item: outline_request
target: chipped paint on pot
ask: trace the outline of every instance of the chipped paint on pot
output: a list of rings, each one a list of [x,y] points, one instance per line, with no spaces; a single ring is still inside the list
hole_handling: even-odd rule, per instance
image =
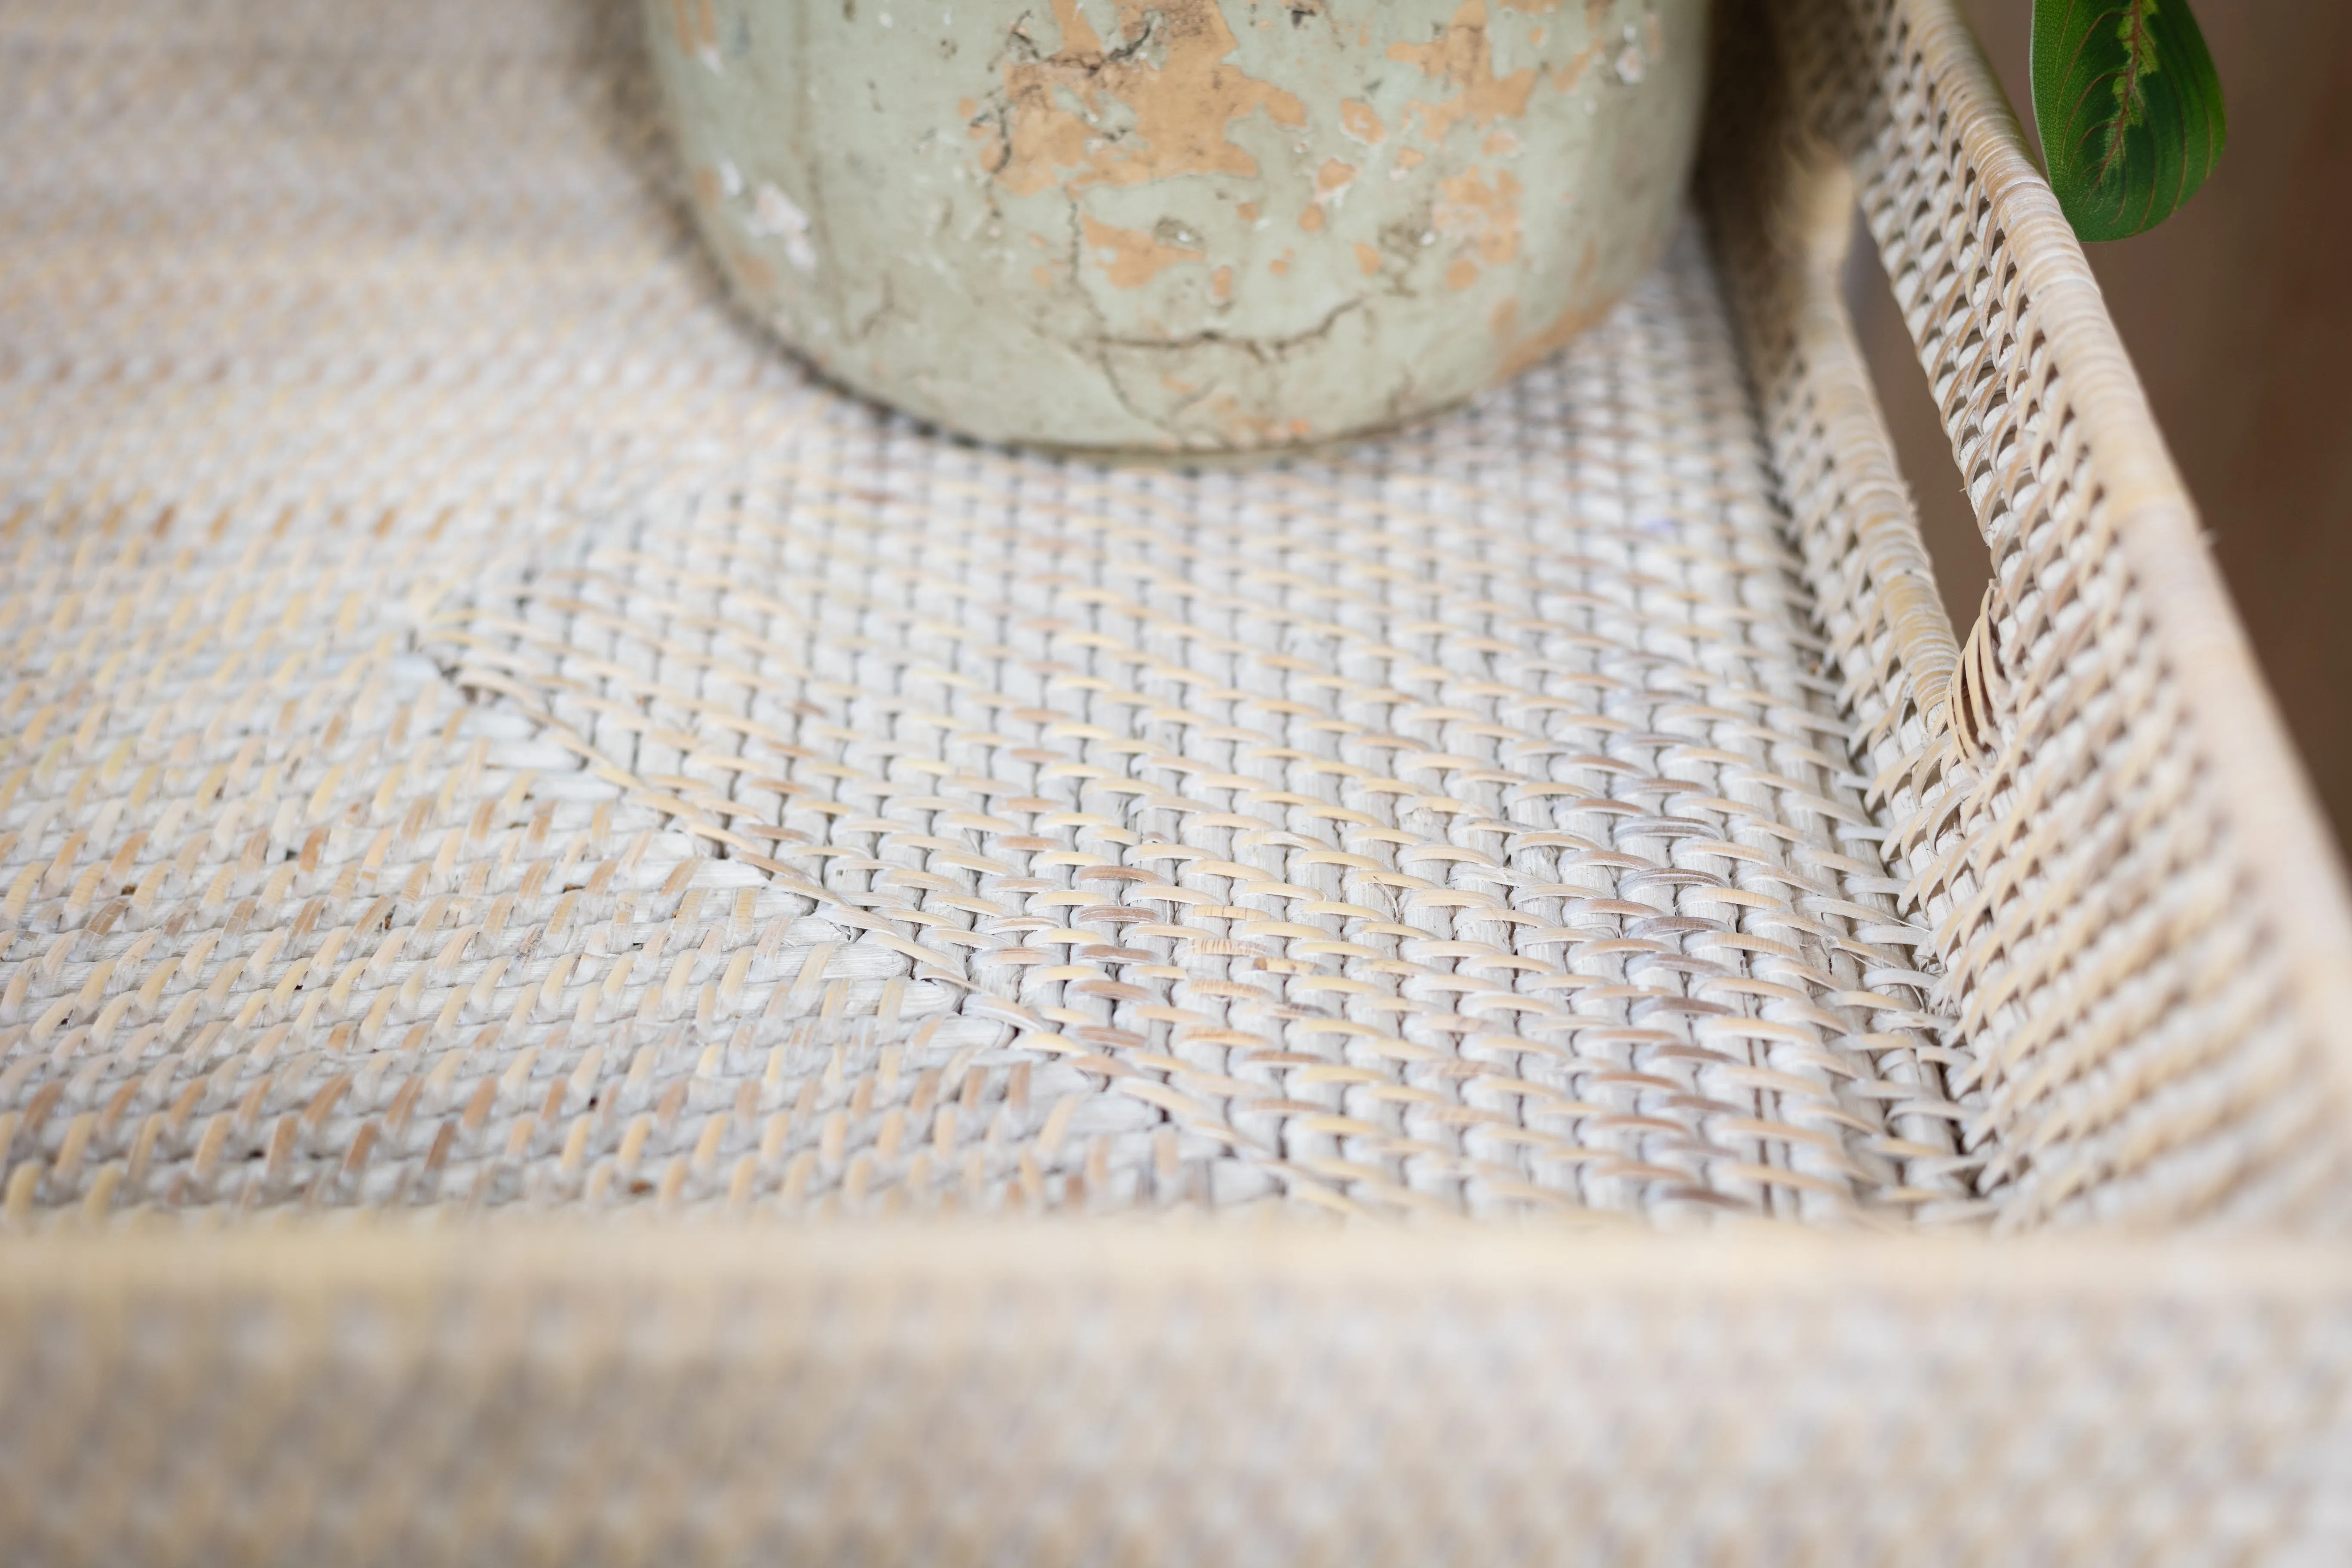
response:
[[[1545,356],[1608,309],[1662,248],[1678,208],[1700,112],[1706,0],[647,0],[655,50],[702,226],[725,272],[758,313],[830,375],[917,415],[982,437],[1100,450],[1214,451],[1323,440],[1393,424],[1453,403]]]

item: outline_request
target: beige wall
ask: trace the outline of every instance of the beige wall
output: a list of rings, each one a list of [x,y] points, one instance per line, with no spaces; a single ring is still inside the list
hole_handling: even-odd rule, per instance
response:
[[[2342,839],[2352,843],[2352,5],[2340,0],[2195,0],[2228,96],[2231,138],[2222,163],[2197,199],[2162,228],[2130,241],[2089,247],[2092,263],[2209,531],[2263,665]],[[1875,270],[1862,280],[1864,336],[1942,574],[1948,605],[1964,630],[1985,583],[1984,557],[1910,350]],[[1998,72],[2027,121],[2027,0],[1963,0]]]

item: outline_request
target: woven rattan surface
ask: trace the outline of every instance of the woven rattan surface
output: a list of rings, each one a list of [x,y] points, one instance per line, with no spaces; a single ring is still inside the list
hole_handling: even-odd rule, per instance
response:
[[[1225,1226],[724,1228],[601,1226],[148,1238],[140,1249],[64,1237],[31,1244],[0,1285],[0,1391],[41,1420],[0,1422],[0,1510],[21,1562],[1298,1563],[2338,1563],[2352,1544],[2352,1258],[2304,1246],[2178,1252],[2107,1243],[1813,1242],[1791,1234],[1615,1239],[1444,1226],[1428,1251],[1372,1234]]]
[[[1387,440],[1272,469],[1108,470],[948,443],[813,384],[721,300],[678,216],[622,6],[511,4],[0,3],[0,1535],[11,1562],[2342,1562],[2351,1558],[2351,953],[2339,876],[2085,268],[1945,0],[1728,0],[1701,205],[1669,262],[1593,336],[1469,410]],[[2000,570],[1979,628],[1946,622],[1844,315],[1839,262],[1857,199],[1886,258]],[[1841,1237],[1728,1222],[1690,1239],[1460,1224],[1461,1215],[1821,1220]],[[1883,1237],[1976,1224],[2198,1229],[2191,1241]]]
[[[2011,1226],[2102,1219],[2151,1226],[2207,1219],[2344,1227],[2352,1199],[2344,1129],[2352,1102],[2352,936],[2338,866],[2086,266],[1972,39],[1942,0],[1790,0],[1751,15],[1748,86],[1780,134],[1718,146],[1715,191],[1750,303],[1751,346],[1819,605],[1856,696],[1907,912],[1933,929],[1940,989],[1974,1058],[1989,1163],[1979,1179]],[[1919,608],[1909,510],[1889,496],[1874,405],[1836,363],[1844,326],[1808,319],[1803,239],[1839,222],[1857,194],[1938,403],[1995,563],[1992,591],[1958,660]]]
[[[1946,1086],[1966,1053],[1931,1000],[1929,931],[1905,920],[1714,275],[1694,234],[1612,321],[1564,356],[1451,418],[1326,459],[1232,473],[1104,469],[958,445],[817,386],[724,305],[670,203],[624,26],[554,4],[504,10],[487,37],[466,7],[146,26],[136,9],[14,15],[5,227],[10,766],[0,872],[8,977],[0,1027],[7,1212],[277,1205],[719,1204],[834,1211],[1305,1203],[1351,1213],[1748,1212],[1905,1221],[1980,1213],[1974,1110]]]

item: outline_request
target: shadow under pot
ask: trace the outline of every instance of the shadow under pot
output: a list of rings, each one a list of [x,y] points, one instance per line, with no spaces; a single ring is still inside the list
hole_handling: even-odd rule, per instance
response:
[[[1706,0],[646,0],[655,58],[704,234],[740,297],[789,343],[838,381],[927,420],[981,438],[1108,452],[1218,452],[1326,441],[1401,423],[1456,402],[1545,357],[1605,312],[1662,251],[1679,214],[1702,106]]]

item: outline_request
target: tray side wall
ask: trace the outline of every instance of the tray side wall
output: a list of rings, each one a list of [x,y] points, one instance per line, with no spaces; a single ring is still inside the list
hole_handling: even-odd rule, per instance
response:
[[[2334,1560],[2352,1542],[2352,1283],[2339,1254],[2268,1248],[2205,1262],[2151,1248],[1968,1245],[1804,1244],[1789,1237],[1621,1244],[1446,1231],[1417,1237],[1032,1225],[929,1230],[486,1231],[471,1227],[7,1244],[0,1281],[0,1523],[20,1561],[882,1561],[1161,1562],[2061,1561]]]
[[[2110,1221],[2153,1228],[2202,1221],[2343,1226],[2352,946],[2340,872],[2181,488],[2081,254],[1970,37],[1947,0],[1799,0],[1727,16],[1707,187],[1811,584],[1832,633],[1909,882],[1904,904],[1934,928],[1945,989],[1973,1062],[1954,1071],[1954,1092],[1982,1105],[1974,1137],[1994,1149],[1985,1181],[2007,1227]],[[1916,342],[1996,566],[1979,624],[1958,647],[1925,580],[1925,555],[1844,317],[1839,264],[1856,196]]]

